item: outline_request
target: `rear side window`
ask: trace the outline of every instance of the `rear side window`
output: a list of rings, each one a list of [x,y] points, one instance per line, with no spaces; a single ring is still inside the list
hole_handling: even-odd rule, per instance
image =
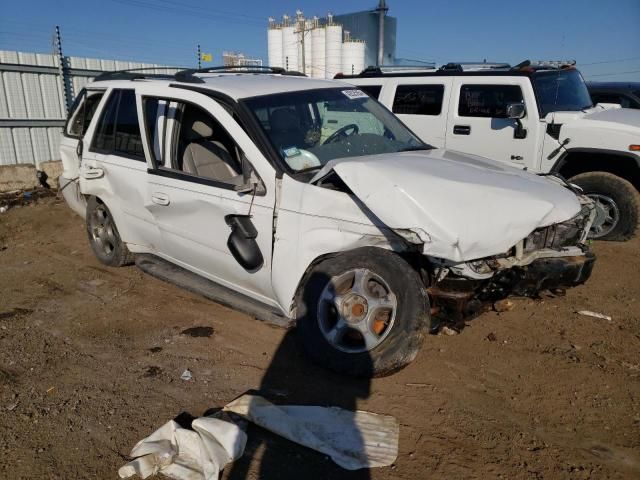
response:
[[[443,97],[444,91],[444,85],[399,85],[396,90],[392,111],[397,114],[430,115],[440,115],[442,108]]]
[[[80,138],[85,134],[94,115],[104,92],[101,91],[83,90],[76,100],[72,108],[66,130],[66,134],[71,137]]]
[[[358,88],[366,93],[371,97],[378,100],[382,87],[381,85],[362,85],[358,86]]]
[[[458,115],[468,117],[506,118],[506,109],[508,104],[513,103],[524,103],[522,92],[520,87],[516,85],[461,85],[460,96],[458,111]]]
[[[135,95],[134,90],[114,90],[110,96],[100,118],[97,126],[92,148],[100,153],[121,155],[134,159],[144,161],[144,154],[142,146],[141,134],[138,119]]]

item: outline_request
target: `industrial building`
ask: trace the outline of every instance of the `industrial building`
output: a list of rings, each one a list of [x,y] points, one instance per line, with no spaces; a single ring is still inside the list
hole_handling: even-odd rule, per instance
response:
[[[385,1],[381,0],[379,6],[373,10],[334,16],[330,13],[324,18],[314,17],[310,19],[304,17],[303,12],[297,11],[294,18],[284,14],[280,22],[270,17],[268,31],[268,61],[270,66],[281,67],[290,71],[299,71],[315,78],[332,78],[338,73],[353,74],[358,73],[370,65],[388,65],[394,63],[395,55],[397,20],[387,15],[387,7]]]

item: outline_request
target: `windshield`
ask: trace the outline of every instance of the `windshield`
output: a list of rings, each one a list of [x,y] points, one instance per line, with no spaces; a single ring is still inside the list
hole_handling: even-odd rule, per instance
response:
[[[362,91],[354,87],[345,87],[282,93],[252,98],[243,101],[256,117],[270,141],[287,165],[295,172],[320,168],[333,159],[431,148],[416,137],[389,111]]]
[[[539,72],[532,75],[532,79],[540,111],[541,118],[551,112],[562,111],[579,111],[592,107],[592,101],[584,81],[579,71],[575,70],[560,70],[548,72]]]

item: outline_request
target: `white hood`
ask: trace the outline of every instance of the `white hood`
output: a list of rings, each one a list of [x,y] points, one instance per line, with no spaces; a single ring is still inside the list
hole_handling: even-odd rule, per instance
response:
[[[638,134],[640,130],[640,110],[636,109],[620,108],[620,105],[599,104],[582,112],[553,112],[553,122],[577,127],[581,127],[595,129],[605,129]]]
[[[580,206],[577,196],[557,182],[483,158],[441,149],[349,158],[331,161],[315,176],[312,182],[327,175],[333,169],[370,211],[387,226],[393,229],[411,229],[425,242],[424,254],[454,261],[467,261],[504,253],[537,228],[568,220],[579,212]]]

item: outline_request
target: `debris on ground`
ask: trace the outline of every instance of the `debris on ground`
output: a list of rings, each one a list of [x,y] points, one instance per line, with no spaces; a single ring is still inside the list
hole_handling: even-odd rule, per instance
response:
[[[0,206],[0,213],[5,213],[8,209],[8,207],[6,206]]]
[[[440,329],[440,333],[446,335],[451,336],[460,334],[459,333],[459,331],[451,327],[447,326],[444,326]]]
[[[247,439],[246,433],[236,424],[214,416],[198,418],[191,422],[191,429],[182,428],[176,421],[171,420],[136,445],[129,455],[135,459],[119,469],[118,474],[121,479],[131,478],[137,474],[142,480],[158,473],[177,480],[217,480],[222,469],[229,463],[240,457],[244,451]],[[215,415],[222,418],[222,411]]]
[[[399,436],[399,425],[394,417],[362,411],[350,411],[335,407],[305,406],[276,406],[260,396],[245,394],[224,407],[224,411],[233,412],[265,429],[277,434],[289,440],[327,455],[338,465],[348,470],[388,466],[394,463],[397,457]]]
[[[185,381],[190,381],[192,378],[192,372],[188,369],[187,369],[181,374],[180,378]]]
[[[493,307],[494,311],[501,313],[502,312],[512,311],[515,306],[514,302],[509,299],[505,299],[494,302]]]
[[[198,418],[191,422],[191,429],[182,428],[175,420],[170,421],[150,435],[136,444],[130,455],[134,459],[119,469],[119,477],[125,479],[138,475],[143,479],[159,473],[177,480],[217,480],[220,472],[226,465],[242,456],[247,440],[243,418],[289,440],[327,455],[341,467],[351,470],[392,465],[398,456],[399,425],[394,417],[359,411],[350,411],[335,407],[305,406],[276,406],[258,395],[244,394],[211,416]]]
[[[491,332],[484,338],[490,342],[495,342],[497,339],[496,335],[492,332]]]
[[[588,316],[596,318],[603,319],[608,321],[612,321],[612,317],[611,316],[596,312],[585,310],[575,312],[581,315]]]

